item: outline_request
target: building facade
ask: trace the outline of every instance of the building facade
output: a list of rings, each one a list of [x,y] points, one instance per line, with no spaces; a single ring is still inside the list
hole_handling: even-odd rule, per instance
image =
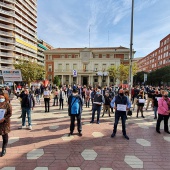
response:
[[[138,69],[139,73],[141,71],[150,72],[157,69],[164,67],[168,65],[170,65],[170,34],[169,34],[160,41],[160,44],[159,48],[156,49],[152,52],[146,56],[141,59],[137,61]]]
[[[40,40],[40,38],[37,42],[37,58],[38,62],[36,62],[40,65],[43,65],[44,67],[45,63],[45,61],[44,63],[45,59],[44,51],[53,49],[53,47],[43,40]]]
[[[0,68],[12,68],[14,62],[20,59],[28,59],[35,62],[40,62],[41,64],[42,60],[38,57],[37,56],[37,34],[36,30],[37,26],[37,0],[0,0]]]
[[[121,47],[96,48],[58,48],[51,50],[47,50],[44,52],[45,56],[45,65],[47,72],[47,79],[53,81],[53,77],[57,75],[60,79],[62,84],[72,84],[93,85],[97,84],[102,85],[107,85],[114,84],[114,78],[110,77],[109,76],[107,70],[109,67],[114,65],[117,66],[121,64],[128,65],[129,63],[129,52],[130,52],[129,48]]]

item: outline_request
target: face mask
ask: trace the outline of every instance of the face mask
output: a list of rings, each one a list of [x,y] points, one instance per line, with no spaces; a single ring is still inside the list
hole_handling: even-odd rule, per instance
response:
[[[96,94],[100,94],[100,92],[96,92]]]
[[[6,100],[2,98],[1,100],[0,98],[0,102],[4,102]]]
[[[120,96],[123,96],[123,93],[119,93]]]

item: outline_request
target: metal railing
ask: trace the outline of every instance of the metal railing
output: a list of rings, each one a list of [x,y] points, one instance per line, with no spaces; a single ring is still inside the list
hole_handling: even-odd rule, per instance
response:
[[[10,43],[14,43],[14,40],[9,39],[5,38],[0,38],[0,41],[9,42]]]

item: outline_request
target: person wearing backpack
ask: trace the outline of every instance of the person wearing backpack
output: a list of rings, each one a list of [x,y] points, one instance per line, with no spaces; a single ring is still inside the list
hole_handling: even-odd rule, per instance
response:
[[[72,136],[74,131],[75,125],[75,117],[77,120],[77,127],[79,135],[80,136],[82,136],[82,128],[81,119],[82,111],[83,101],[81,97],[78,93],[78,89],[73,89],[73,91],[72,95],[69,96],[68,101],[68,115],[69,113],[71,123],[70,124],[70,130],[69,137],[71,134]]]

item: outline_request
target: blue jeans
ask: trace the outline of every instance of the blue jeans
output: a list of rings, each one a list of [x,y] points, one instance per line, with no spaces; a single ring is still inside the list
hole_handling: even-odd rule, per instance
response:
[[[25,126],[26,120],[26,115],[27,113],[28,121],[28,125],[31,126],[31,108],[22,107],[22,126]]]
[[[126,112],[120,112],[116,111],[115,114],[115,120],[113,132],[114,133],[116,134],[117,130],[117,126],[119,121],[120,116],[121,117],[122,125],[122,129],[123,135],[126,135],[126,128],[125,124],[126,120]]]
[[[36,94],[36,102],[40,104],[40,94]]]
[[[93,104],[92,113],[92,120],[90,121],[94,121],[95,113],[96,110],[97,112],[97,121],[98,123],[100,118],[101,106],[99,105]]]
[[[153,110],[154,108],[154,113],[156,119],[157,117],[157,113],[158,107],[156,107],[154,106]]]

